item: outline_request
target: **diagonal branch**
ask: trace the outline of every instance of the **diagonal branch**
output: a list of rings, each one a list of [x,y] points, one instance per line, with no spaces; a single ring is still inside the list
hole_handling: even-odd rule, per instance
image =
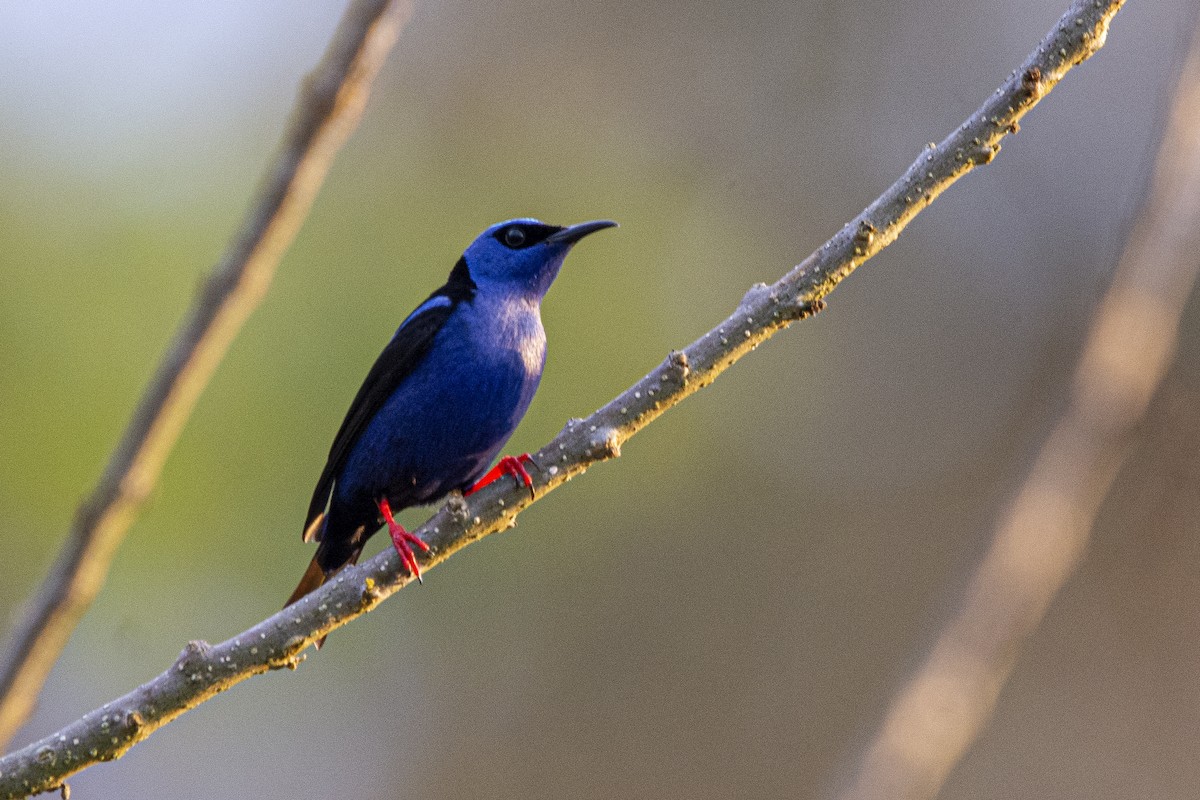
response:
[[[933,797],[988,720],[1026,638],[1035,629],[1083,555],[1100,508],[1123,461],[1128,440],[1142,418],[1172,360],[1184,307],[1200,273],[1196,252],[1200,245],[1200,30],[1180,78],[1148,196],[1114,274],[1113,283],[1097,309],[1075,373],[1069,406],[1048,437],[1016,496],[999,521],[990,547],[973,577],[961,604],[905,687],[899,691],[839,800]]]
[[[773,285],[753,286],[730,317],[681,351],[673,352],[662,364],[587,419],[569,421],[561,433],[535,455],[534,484],[539,498],[600,461],[619,456],[621,444],[681,400],[711,383],[721,372],[780,330],[822,308],[824,297],[859,265],[896,239],[906,223],[958,178],[995,157],[1002,137],[1017,130],[1017,122],[1074,66],[1084,61],[1104,43],[1109,23],[1124,0],[1076,0],[1027,60],[974,114],[939,145],[928,147],[895,184],[818,250]],[[390,548],[363,564],[348,569],[303,600],[219,645],[190,642],[174,665],[154,679],[40,741],[0,759],[0,800],[21,797],[60,786],[67,777],[99,761],[114,760],[166,723],[243,680],[271,669],[297,666],[303,650],[334,629],[367,612],[411,580]],[[426,565],[433,567],[470,543],[514,524],[516,515],[532,503],[526,490],[505,482],[494,483],[466,501],[456,496],[416,532],[432,546]]]
[[[120,541],[157,480],[166,459],[199,396],[240,327],[265,294],[275,268],[305,218],[334,156],[359,121],[372,81],[409,14],[409,4],[390,0],[356,0],[348,9],[319,67],[305,80],[280,151],[255,202],[221,261],[216,265],[149,384],[96,488],[79,508],[62,552],[7,644],[0,668],[0,748],[9,740],[31,712],[43,684],[74,628],[100,591]]]

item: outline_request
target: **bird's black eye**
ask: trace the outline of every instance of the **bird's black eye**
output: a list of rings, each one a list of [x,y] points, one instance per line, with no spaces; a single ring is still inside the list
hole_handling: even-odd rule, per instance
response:
[[[511,248],[519,248],[525,244],[526,236],[524,232],[519,228],[514,226],[506,229],[503,234],[503,243]]]

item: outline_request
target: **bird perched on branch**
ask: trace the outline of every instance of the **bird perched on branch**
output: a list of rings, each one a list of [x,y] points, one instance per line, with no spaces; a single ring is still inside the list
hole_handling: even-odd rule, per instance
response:
[[[526,466],[530,456],[504,457],[492,471],[487,470],[525,413],[542,375],[547,345],[539,305],[573,245],[588,234],[617,224],[599,220],[561,228],[532,219],[515,219],[489,227],[468,247],[451,272],[447,283],[428,297],[402,323],[369,372],[337,434],[313,494],[303,532],[303,541],[319,541],[317,552],[287,604],[294,603],[344,567],[357,561],[367,539],[386,523],[394,545],[407,569],[420,580],[420,570],[412,546],[428,551],[427,545],[396,522],[393,514],[405,508],[435,502],[457,488],[468,494],[506,474],[533,488]]]

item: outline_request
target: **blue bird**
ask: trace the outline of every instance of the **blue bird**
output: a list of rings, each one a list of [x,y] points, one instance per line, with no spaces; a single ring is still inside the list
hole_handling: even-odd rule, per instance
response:
[[[393,514],[408,507],[436,502],[457,488],[467,494],[506,474],[533,488],[524,464],[530,457],[506,457],[489,473],[489,466],[524,416],[542,375],[547,347],[539,306],[572,246],[590,233],[617,225],[603,219],[562,228],[531,219],[515,219],[489,227],[466,249],[446,281],[404,320],[369,372],[334,439],[326,464],[316,485],[303,529],[303,541],[319,541],[317,552],[287,605],[321,586],[330,576],[358,559],[366,541],[385,523],[403,563],[414,577],[422,577],[412,547],[429,548],[395,521]]]

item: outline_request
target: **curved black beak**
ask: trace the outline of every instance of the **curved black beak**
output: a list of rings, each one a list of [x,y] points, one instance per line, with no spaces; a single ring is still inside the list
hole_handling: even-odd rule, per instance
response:
[[[590,234],[603,229],[617,227],[617,223],[609,220],[595,220],[566,227],[554,233],[544,240],[547,244],[564,244],[571,245]]]

